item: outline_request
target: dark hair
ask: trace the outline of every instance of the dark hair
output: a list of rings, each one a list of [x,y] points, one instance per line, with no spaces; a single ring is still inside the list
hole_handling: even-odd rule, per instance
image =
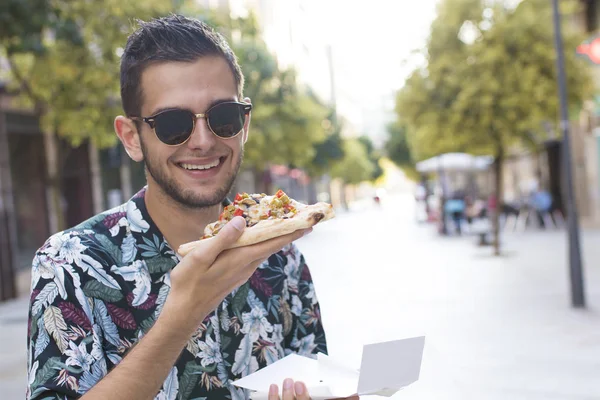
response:
[[[153,64],[165,62],[192,62],[204,56],[221,56],[226,60],[233,74],[238,90],[237,94],[241,100],[244,81],[242,72],[235,55],[222,35],[216,32],[204,22],[178,15],[171,15],[146,22],[138,20],[139,28],[133,33],[129,37],[121,59],[120,77],[122,105],[126,116],[140,116],[143,95],[141,87],[141,77],[144,69]]]

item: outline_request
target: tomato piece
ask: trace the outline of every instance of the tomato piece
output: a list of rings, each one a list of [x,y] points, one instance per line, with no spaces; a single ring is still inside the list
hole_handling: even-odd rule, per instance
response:
[[[234,215],[235,216],[243,216],[243,210],[239,208],[235,210]]]
[[[281,189],[277,191],[276,196],[278,198],[280,198],[286,194],[284,193]]]

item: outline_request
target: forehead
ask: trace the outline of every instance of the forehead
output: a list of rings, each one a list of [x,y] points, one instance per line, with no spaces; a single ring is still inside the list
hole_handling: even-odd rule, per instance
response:
[[[177,107],[189,109],[199,113],[203,112],[215,101],[228,99],[237,100],[237,86],[232,71],[224,58],[217,56],[206,56],[191,62],[165,62],[151,65],[144,70],[141,77],[142,101],[142,115],[146,116],[151,114],[153,110],[168,107]]]

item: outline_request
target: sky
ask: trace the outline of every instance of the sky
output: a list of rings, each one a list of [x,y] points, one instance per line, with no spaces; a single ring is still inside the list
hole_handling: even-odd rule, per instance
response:
[[[297,68],[303,80],[307,82],[326,100],[331,99],[329,65],[325,49],[327,45],[332,46],[337,112],[348,120],[355,134],[365,134],[382,139],[386,135],[385,126],[392,116],[394,94],[402,85],[405,79],[418,62],[419,58],[411,55],[413,51],[424,47],[431,23],[435,17],[436,0],[254,0],[262,5],[263,33],[268,45],[277,55],[280,62]]]
[[[407,71],[402,69],[402,61],[410,56],[412,50],[422,48],[428,35],[430,25],[435,15],[436,0],[373,0],[363,1],[321,0],[324,9],[321,15],[324,24],[333,16],[337,16],[327,33],[334,48],[337,60],[342,64],[345,71],[340,71],[340,74],[349,75],[359,85],[357,89],[362,93],[370,93],[374,90],[385,91],[389,88],[397,89],[401,86]]]
[[[372,0],[364,1],[332,0],[316,0],[318,7],[318,25],[329,29],[313,31],[318,35],[325,35],[333,47],[336,85],[340,102],[351,102],[355,105],[349,105],[354,114],[358,113],[357,122],[363,129],[372,130],[375,136],[383,134],[384,127],[381,121],[393,106],[393,93],[401,87],[406,77],[420,60],[411,54],[413,50],[423,48],[429,33],[429,27],[435,16],[436,0]]]

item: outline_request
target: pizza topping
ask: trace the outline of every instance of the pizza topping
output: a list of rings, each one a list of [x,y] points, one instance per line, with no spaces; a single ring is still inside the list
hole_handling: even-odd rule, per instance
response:
[[[246,193],[238,193],[235,197],[233,203],[225,207],[217,222],[208,225],[205,230],[205,234],[204,238],[213,236],[217,234],[223,226],[235,216],[241,216],[245,218],[247,227],[253,226],[262,220],[275,219],[285,219],[292,218],[297,212],[296,203],[287,196],[282,190],[278,190],[275,196],[268,196],[264,194],[258,194],[250,195]]]
[[[258,204],[258,202],[253,199],[248,197],[249,198],[245,198],[239,203],[249,206],[254,206]]]

